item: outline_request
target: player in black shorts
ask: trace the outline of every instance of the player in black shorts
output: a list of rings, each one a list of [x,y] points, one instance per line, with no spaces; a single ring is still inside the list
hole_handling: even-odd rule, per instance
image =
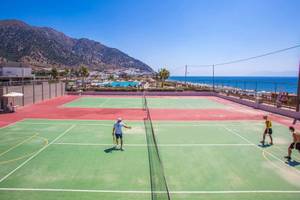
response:
[[[296,132],[294,127],[290,126],[289,129],[292,134],[293,140],[293,141],[290,145],[288,149],[288,156],[285,156],[286,159],[291,160],[291,158],[292,150],[295,149],[299,151],[300,154],[300,133]]]
[[[264,116],[263,118],[265,121],[265,129],[263,135],[263,140],[259,143],[262,143],[263,146],[265,143],[265,139],[266,135],[269,135],[270,139],[270,145],[273,145],[273,140],[272,135],[273,131],[272,128],[272,124],[271,120],[268,119],[268,116]]]

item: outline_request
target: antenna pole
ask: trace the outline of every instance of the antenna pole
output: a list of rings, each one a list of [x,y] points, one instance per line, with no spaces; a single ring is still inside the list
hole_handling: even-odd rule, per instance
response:
[[[187,65],[185,65],[185,86],[187,82]]]
[[[297,95],[297,99],[296,104],[297,102],[296,108],[296,112],[299,112],[300,107],[299,103],[300,105],[300,62],[299,60],[298,73],[298,82]],[[295,118],[293,124],[297,124],[296,123],[298,119]]]
[[[215,90],[215,66],[213,63],[212,68],[212,72],[213,78],[212,76],[213,86],[213,93]]]

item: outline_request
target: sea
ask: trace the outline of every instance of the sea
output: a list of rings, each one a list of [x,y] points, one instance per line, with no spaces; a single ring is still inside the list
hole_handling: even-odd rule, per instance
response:
[[[285,92],[297,94],[298,77],[278,77],[246,76],[216,76],[214,79],[215,86],[224,87],[224,86],[242,89],[245,90],[251,90],[261,92]],[[186,82],[196,84],[202,84],[213,85],[213,78],[206,76],[187,76],[186,78],[183,76],[172,76],[168,79],[172,81]]]

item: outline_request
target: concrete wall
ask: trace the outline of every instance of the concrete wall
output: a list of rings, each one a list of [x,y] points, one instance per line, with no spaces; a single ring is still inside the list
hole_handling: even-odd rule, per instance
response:
[[[35,99],[34,97],[34,102],[39,102],[43,100],[42,96],[43,96],[42,92],[43,94],[42,88],[42,84],[36,84],[38,85],[34,85],[34,89],[35,95],[34,94]]]
[[[55,82],[54,84],[49,84],[50,88],[49,86],[50,90],[50,98],[52,98],[56,97],[55,84],[56,86]]]
[[[19,106],[23,106],[32,104],[40,102],[44,100],[50,99],[55,97],[64,95],[65,83],[61,82],[57,83],[53,83],[43,82],[41,83],[37,83],[28,85],[14,86],[4,86],[0,88],[1,102],[0,107],[1,105],[1,109],[4,109],[7,104],[13,101],[13,98],[8,98],[2,97],[3,95],[8,93],[11,92],[17,92],[22,93],[25,95],[22,97],[18,97],[14,98],[14,104]]]
[[[46,100],[50,98],[50,96],[49,83],[47,82],[43,82],[42,84],[43,94],[42,92],[43,98],[43,100]]]
[[[284,109],[275,107],[270,105],[263,104],[259,104],[261,103],[246,100],[237,98],[236,97],[228,96],[220,94],[215,94],[215,96],[228,100],[233,101],[233,102],[248,106],[253,108],[258,109],[269,112],[281,115],[295,119],[300,119],[300,112],[297,112],[293,110]]]
[[[33,98],[34,100],[33,93],[33,85],[27,85],[23,86],[24,88],[24,93],[23,91],[24,97],[23,95],[24,99],[23,105],[29,105],[34,103]]]

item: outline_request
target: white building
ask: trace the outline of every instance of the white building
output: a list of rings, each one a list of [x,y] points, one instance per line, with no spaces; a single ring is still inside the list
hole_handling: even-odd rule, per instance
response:
[[[26,65],[16,62],[7,62],[5,63],[0,63],[0,77],[32,77],[32,69]]]

